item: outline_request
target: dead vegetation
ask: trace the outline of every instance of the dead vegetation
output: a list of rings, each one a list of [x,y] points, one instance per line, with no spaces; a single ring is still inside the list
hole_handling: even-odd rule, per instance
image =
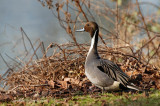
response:
[[[146,89],[154,88],[156,89],[160,89],[160,41],[160,34],[156,28],[160,28],[159,22],[152,21],[159,18],[158,14],[154,17],[148,16],[144,16],[141,11],[140,6],[144,2],[128,3],[124,9],[119,2],[113,2],[115,8],[112,8],[103,1],[83,0],[68,0],[64,1],[56,0],[58,1],[46,0],[42,1],[38,0],[43,6],[47,6],[51,10],[53,14],[58,20],[60,24],[66,31],[71,38],[74,42],[73,43],[59,44],[52,43],[46,48],[44,47],[43,42],[39,41],[36,48],[22,28],[21,29],[24,48],[26,49],[24,39],[25,37],[30,44],[33,51],[31,55],[29,50],[25,49],[25,55],[21,56],[22,58],[17,57],[16,60],[12,58],[16,65],[11,68],[4,59],[4,62],[8,65],[8,70],[5,74],[1,76],[1,83],[4,89],[1,89],[0,98],[1,101],[6,101],[15,99],[19,97],[30,97],[35,99],[44,96],[63,97],[74,96],[72,95],[93,93],[94,92],[91,88],[92,84],[88,80],[84,74],[84,66],[85,58],[89,48],[89,44],[79,44],[76,39],[75,34],[75,30],[79,25],[84,23],[89,20],[96,21],[100,26],[100,40],[102,43],[98,48],[101,57],[111,60],[118,64],[122,69],[126,73],[130,76],[134,83],[141,88]],[[41,49],[43,56],[42,58],[38,58],[37,51],[37,50]],[[53,54],[49,56],[47,55],[49,50],[53,50]],[[136,39],[142,36],[143,34],[143,39]],[[106,46],[111,42],[111,47]],[[155,6],[155,8],[160,8]]]

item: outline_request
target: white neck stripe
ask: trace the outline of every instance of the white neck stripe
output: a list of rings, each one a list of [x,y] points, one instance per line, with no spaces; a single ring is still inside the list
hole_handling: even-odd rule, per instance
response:
[[[92,36],[91,45],[89,51],[87,55],[88,56],[93,48],[95,42],[95,38],[97,31],[98,30],[96,30],[93,37]]]

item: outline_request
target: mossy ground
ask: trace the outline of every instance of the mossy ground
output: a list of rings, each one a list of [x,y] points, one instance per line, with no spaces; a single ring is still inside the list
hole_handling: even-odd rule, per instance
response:
[[[57,105],[55,106],[68,105],[76,105],[80,106],[89,105],[95,106],[100,105],[106,105],[127,106],[160,106],[160,91],[156,90],[153,90],[149,92],[149,96],[147,96],[143,93],[127,93],[123,92],[111,93],[106,93],[102,94],[100,93],[88,95],[79,95],[71,97],[65,98],[56,99],[54,98],[42,98],[38,100],[25,99],[13,101],[9,103],[2,103],[1,106],[10,105],[26,105],[37,106],[41,105],[46,106]]]

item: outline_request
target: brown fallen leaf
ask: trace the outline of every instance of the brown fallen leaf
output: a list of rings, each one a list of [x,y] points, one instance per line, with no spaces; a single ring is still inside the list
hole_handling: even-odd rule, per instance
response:
[[[68,84],[67,81],[58,81],[60,80],[56,81],[61,84],[62,88],[67,89],[68,88]]]
[[[71,83],[72,84],[79,84],[80,82],[80,80],[72,78],[64,78],[64,81],[67,81]]]
[[[55,81],[54,83],[51,79],[49,82],[48,80],[48,85],[50,85],[53,89],[55,86]]]
[[[35,93],[33,96],[33,99],[35,99],[39,98],[40,94],[39,96],[39,93]]]
[[[70,83],[73,78],[67,78],[69,77],[65,78],[64,77],[64,81],[69,81]]]
[[[131,71],[127,72],[124,72],[129,76],[131,76],[133,72]]]

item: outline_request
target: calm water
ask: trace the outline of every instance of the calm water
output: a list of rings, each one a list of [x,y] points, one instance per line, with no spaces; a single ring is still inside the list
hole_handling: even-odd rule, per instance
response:
[[[56,42],[60,44],[63,43],[70,41],[69,37],[64,30],[60,26],[57,19],[52,15],[51,11],[47,8],[42,7],[40,3],[36,0],[0,0],[0,52],[6,60],[7,61],[9,61],[8,56],[7,58],[6,54],[12,57],[18,56],[16,55],[21,52],[25,50],[24,49],[22,45],[22,41],[18,39],[22,38],[21,37],[20,28],[21,26],[33,42],[40,38],[44,43],[46,47],[47,46],[52,42]],[[6,65],[5,65],[0,56],[0,74],[4,73],[7,69]],[[144,8],[143,11],[146,14],[152,13],[154,10],[155,12],[154,8],[146,6],[141,7]],[[80,39],[81,42],[87,42],[89,38],[89,37],[84,38],[85,36],[78,37],[78,33],[76,37]],[[141,1],[145,1],[152,2],[158,5],[160,5],[160,4],[159,0],[153,0],[155,1],[147,0],[138,0]],[[18,48],[14,48],[14,44],[19,46]],[[134,3],[135,0],[133,0]]]

